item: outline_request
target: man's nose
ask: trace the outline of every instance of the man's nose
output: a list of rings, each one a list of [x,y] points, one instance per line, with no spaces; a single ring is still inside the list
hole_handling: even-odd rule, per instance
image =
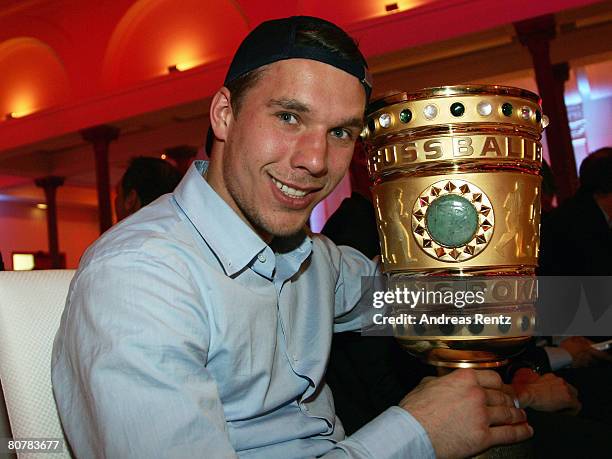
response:
[[[318,132],[311,132],[302,136],[296,147],[296,151],[292,156],[292,167],[306,170],[310,175],[318,177],[323,175],[327,172],[328,152],[328,143],[327,132],[316,131]]]

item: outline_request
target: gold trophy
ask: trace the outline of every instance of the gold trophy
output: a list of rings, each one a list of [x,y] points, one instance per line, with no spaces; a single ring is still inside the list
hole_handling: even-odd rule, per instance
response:
[[[518,88],[483,85],[464,85],[429,88],[413,93],[399,93],[374,101],[367,111],[367,125],[362,134],[368,156],[368,164],[380,238],[383,269],[389,281],[388,290],[421,292],[421,302],[393,306],[394,316],[411,315],[413,320],[394,324],[394,335],[409,352],[434,365],[450,368],[491,368],[505,365],[510,357],[520,352],[534,331],[537,291],[534,273],[538,256],[542,151],[540,139],[547,120],[542,114],[538,95]]]

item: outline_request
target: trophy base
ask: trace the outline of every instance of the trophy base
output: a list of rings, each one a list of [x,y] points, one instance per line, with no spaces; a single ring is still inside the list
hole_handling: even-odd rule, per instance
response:
[[[438,367],[455,368],[496,368],[508,364],[508,358],[518,354],[523,350],[530,337],[522,336],[503,338],[489,338],[451,339],[431,336],[425,337],[402,337],[396,337],[402,347],[425,362]]]

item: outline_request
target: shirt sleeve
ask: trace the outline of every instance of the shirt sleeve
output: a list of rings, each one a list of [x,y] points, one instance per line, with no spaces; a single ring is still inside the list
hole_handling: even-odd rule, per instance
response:
[[[231,445],[216,382],[206,368],[209,346],[209,323],[188,271],[170,259],[164,260],[140,253],[125,253],[97,260],[79,271],[73,283],[54,347],[52,365],[52,383],[63,427],[76,457],[142,458],[163,457],[198,457],[233,458],[237,456]]]
[[[335,288],[335,315],[334,332],[341,332],[358,330],[371,323],[371,316],[375,312],[372,305],[372,292],[377,289],[383,289],[384,279],[381,270],[379,258],[372,260],[357,250],[347,246],[334,246],[333,260],[338,269],[338,277]],[[328,244],[334,244],[327,240]]]
[[[560,347],[545,346],[544,349],[546,353],[549,360],[550,365],[552,372],[568,366],[572,365],[572,357],[570,353],[564,349]]]
[[[435,459],[435,454],[430,440],[426,432],[417,420],[404,409],[395,406],[389,408],[349,437],[339,443],[329,452],[322,457],[326,459],[405,459],[409,458],[428,459]]]

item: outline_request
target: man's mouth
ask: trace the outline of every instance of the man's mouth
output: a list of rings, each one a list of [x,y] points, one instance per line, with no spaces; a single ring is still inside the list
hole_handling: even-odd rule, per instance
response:
[[[300,190],[289,186],[272,177],[273,182],[280,191],[284,194],[289,197],[296,198],[300,198],[305,196],[309,192],[305,190]]]

